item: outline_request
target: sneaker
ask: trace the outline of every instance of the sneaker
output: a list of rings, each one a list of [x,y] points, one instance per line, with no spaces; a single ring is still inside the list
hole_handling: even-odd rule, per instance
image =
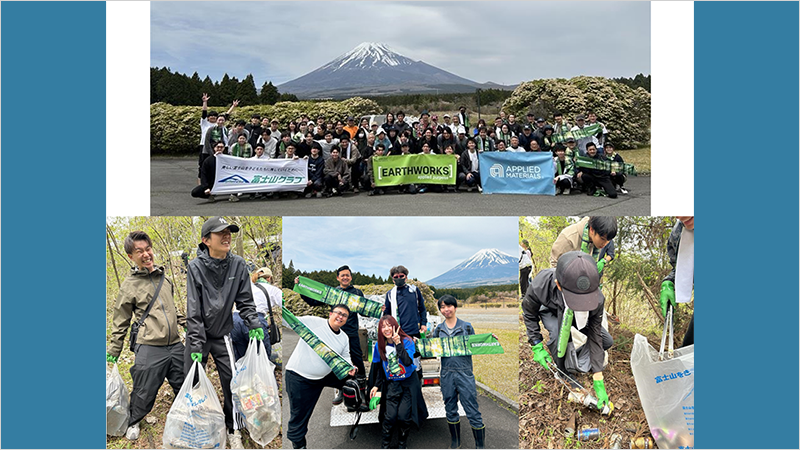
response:
[[[132,441],[137,440],[140,434],[140,428],[138,423],[136,424],[128,427],[126,431],[125,436],[127,439]]]
[[[333,188],[331,191],[331,195],[338,195],[341,193],[337,190],[339,189]]]
[[[336,389],[336,395],[333,401],[332,402],[333,405],[338,405],[342,403],[343,401],[343,394],[341,389]]]
[[[359,189],[355,188],[354,187],[353,192],[354,194],[358,194],[359,193]]]
[[[227,438],[228,436],[228,447],[231,449],[242,449],[244,448],[241,434],[239,430],[236,430],[232,433],[228,433]]]
[[[629,192],[629,191],[622,187],[620,187],[619,190],[620,193],[623,194],[628,194]]]
[[[380,195],[384,195],[385,193],[386,192],[382,189],[378,189],[378,194]]]
[[[427,188],[423,187],[424,188],[420,188],[418,192],[421,193],[425,193],[427,190]]]
[[[556,195],[564,194],[563,193],[563,189],[561,188],[557,188]]]
[[[480,186],[478,186],[477,189],[479,193],[482,193],[483,191],[482,187]]]
[[[370,191],[369,190],[368,196],[372,196],[376,194],[376,191],[374,190]]]
[[[215,203],[216,201],[216,199],[214,195],[210,195],[207,200],[207,203]]]
[[[316,192],[315,196],[317,197],[315,198],[320,198],[322,197],[322,193],[320,192]]]
[[[239,200],[238,196],[231,194],[229,197],[229,202],[238,202]]]
[[[309,193],[304,196],[304,197],[308,199],[312,197],[312,193]]]
[[[571,189],[569,188],[564,188],[562,193],[564,194],[562,195],[570,195]]]

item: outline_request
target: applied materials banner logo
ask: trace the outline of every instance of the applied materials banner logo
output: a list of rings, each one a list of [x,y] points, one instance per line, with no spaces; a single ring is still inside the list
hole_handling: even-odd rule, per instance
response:
[[[553,158],[551,152],[483,152],[479,154],[480,171],[483,194],[502,193],[546,195],[555,195]]]
[[[211,194],[224,194],[291,191],[303,191],[307,185],[308,177],[308,162],[304,159],[293,160],[285,159],[249,159],[223,155],[216,155],[216,171],[215,182]]]
[[[410,184],[431,184],[454,185],[456,181],[456,172],[457,157],[453,155],[419,154],[409,155],[379,156],[373,157],[373,165],[374,181],[377,186],[392,186]]]

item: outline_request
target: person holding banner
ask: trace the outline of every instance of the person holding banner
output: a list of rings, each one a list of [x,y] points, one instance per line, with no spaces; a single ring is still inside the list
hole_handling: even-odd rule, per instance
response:
[[[459,181],[458,184],[460,185],[466,181],[468,188],[468,192],[472,192],[473,186],[477,186],[478,192],[482,192],[478,153],[476,150],[475,140],[471,138],[467,140],[467,151],[462,154],[460,158],[460,165],[462,166],[463,172],[458,174]]]
[[[606,196],[613,199],[618,196],[615,188],[611,181],[610,171],[598,168],[592,168],[580,167],[576,178],[578,182],[582,184],[584,189],[589,196],[601,196],[597,188],[602,188]],[[605,158],[598,153],[596,145],[593,141],[586,144],[586,152],[588,157],[597,160],[605,160]]]
[[[562,143],[556,143],[554,147],[556,156],[554,157],[555,173],[554,184],[556,184],[556,193],[559,194],[569,195],[571,190],[575,171],[574,164],[571,159],[566,157],[566,149]]]
[[[459,400],[465,411],[471,427],[477,449],[484,449],[485,429],[478,406],[476,384],[473,372],[472,355],[467,356],[453,356],[441,358],[441,390],[445,404],[446,416],[451,436],[451,449],[461,448],[460,425],[460,419],[458,409]],[[445,321],[437,326],[431,335],[432,338],[443,338],[474,335],[475,331],[470,323],[464,321],[456,316],[457,302],[452,295],[444,295],[437,301],[438,308]]]
[[[577,140],[577,145],[580,156],[585,156],[587,153],[587,143],[593,143],[594,136],[589,136],[582,137]],[[576,116],[576,125],[572,127],[570,131],[577,131],[581,130],[587,126],[585,122],[585,116],[581,114]]]
[[[325,161],[321,154],[322,148],[317,142],[313,142],[311,149],[311,154],[308,158],[308,179],[307,186],[304,191],[305,198],[311,198],[313,194],[317,198],[321,198],[324,187],[324,169]]]
[[[340,379],[334,374],[331,367],[301,338],[287,362],[285,374],[286,390],[290,404],[290,416],[286,436],[292,443],[293,448],[307,448],[306,436],[308,429],[308,423],[324,388],[329,387],[341,389],[348,378]],[[350,310],[346,305],[342,304],[333,307],[327,320],[318,317],[306,316],[298,318],[315,336],[345,360],[351,361],[348,336],[341,329],[346,323],[350,315]],[[354,366],[347,376],[355,376],[358,369]]]
[[[336,195],[342,195],[342,192],[348,188],[350,180],[350,171],[348,166],[340,156],[340,151],[338,145],[333,145],[330,151],[330,158],[325,161],[324,170],[324,184],[327,190],[327,198]]]
[[[191,190],[191,196],[195,198],[202,198],[209,199],[210,202],[214,202],[215,200],[211,193],[213,187],[216,179],[216,156],[223,153],[225,150],[225,144],[222,142],[217,142],[213,144],[214,152],[213,157],[204,159],[201,167],[200,180],[200,184]]]
[[[395,426],[399,428],[398,448],[407,448],[407,440],[412,426],[419,428],[428,416],[427,408],[421,390],[420,378],[414,375],[418,368],[412,356],[415,351],[414,341],[400,326],[395,318],[390,315],[384,315],[380,320],[378,326],[378,339],[374,347],[370,372],[370,406],[373,410],[380,403],[379,420],[382,426],[381,449],[390,448],[391,441]]]

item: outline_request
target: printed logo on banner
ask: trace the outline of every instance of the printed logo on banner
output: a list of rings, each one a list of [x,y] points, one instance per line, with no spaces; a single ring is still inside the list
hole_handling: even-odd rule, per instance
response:
[[[245,184],[249,184],[250,182],[245,178],[239,175],[232,175],[232,176],[219,180],[220,183]]]
[[[503,169],[503,165],[498,163],[493,165],[490,168],[490,176],[494,177],[498,177],[502,178],[504,176]]]

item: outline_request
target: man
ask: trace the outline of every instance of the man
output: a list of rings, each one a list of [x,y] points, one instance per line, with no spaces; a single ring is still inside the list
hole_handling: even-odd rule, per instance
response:
[[[587,156],[587,144],[593,143],[594,136],[588,136],[577,139],[577,145],[579,152],[580,156]],[[586,127],[585,119],[585,115],[577,115],[576,118],[576,125],[572,127],[570,131],[576,131],[581,130]]]
[[[411,132],[412,130],[409,124],[405,122],[405,115],[402,110],[397,112],[396,118],[395,125],[394,125],[398,132],[398,136],[401,136],[407,131]]]
[[[455,153],[460,156],[463,152],[467,150],[467,141],[468,139],[466,135],[466,128],[463,126],[459,126],[457,129],[456,146],[453,148]]]
[[[360,128],[355,124],[355,119],[351,116],[346,117],[347,125],[343,127],[343,130],[347,132],[350,139],[355,139]]]
[[[200,154],[198,164],[198,185],[200,182],[200,169],[204,160],[213,154],[213,146],[207,147],[205,146],[206,135],[209,129],[217,125],[219,115],[214,111],[208,111],[207,103],[210,97],[207,93],[203,93],[202,100],[203,104],[200,122],[201,134],[200,145],[199,150]],[[232,112],[239,102],[238,100],[234,100],[231,106],[223,116],[226,117]],[[221,137],[215,141],[217,142],[222,141],[227,146],[227,140],[223,140]]]
[[[478,154],[476,148],[474,139],[469,138],[467,142],[467,151],[460,156],[459,162],[463,169],[462,173],[458,175],[459,179],[459,185],[465,181],[468,187],[468,192],[472,192],[473,186],[477,186],[478,192],[482,192],[480,176],[480,167]]]
[[[197,257],[189,263],[187,278],[187,322],[188,326],[184,359],[184,374],[188,373],[194,362],[200,362],[205,366],[209,353],[214,357],[224,397],[223,409],[230,448],[242,448],[241,436],[238,429],[234,430],[234,413],[230,386],[233,373],[233,352],[229,334],[233,328],[232,309],[234,304],[250,330],[249,337],[263,340],[264,333],[255,308],[245,259],[230,253],[232,234],[239,231],[239,226],[229,223],[221,217],[212,217],[203,224],[201,231],[202,240],[198,247]]]
[[[611,183],[615,186],[617,192],[624,194],[628,194],[628,191],[623,186],[627,178],[625,174],[612,171],[610,174]],[[605,145],[605,156],[609,161],[616,162],[620,164],[624,164],[624,160],[621,155],[615,152],[614,144],[607,142]]]
[[[218,116],[216,120],[216,125],[213,126],[207,129],[204,142],[204,147],[203,152],[208,156],[212,155],[214,146],[218,142],[222,142],[227,148],[229,140],[229,133],[225,125],[226,120],[224,116]]]
[[[469,117],[466,111],[466,107],[462,105],[459,109],[459,112],[457,116],[461,125],[465,127],[465,129],[469,129],[470,127]]]
[[[597,398],[597,406],[601,411],[609,402],[604,383],[602,371],[605,365],[605,351],[613,345],[613,340],[602,324],[604,315],[604,299],[599,287],[599,277],[594,260],[588,255],[579,251],[564,253],[559,259],[556,268],[545,269],[536,276],[527,290],[522,303],[523,315],[529,343],[532,347],[533,359],[547,370],[554,359],[560,377],[574,387],[578,385],[574,374],[592,372],[593,385]],[[549,334],[547,345],[550,353],[545,350],[539,323],[540,319]],[[573,341],[572,336],[578,334],[585,335],[585,345]],[[567,347],[565,353],[559,357],[559,340]],[[560,334],[565,319],[569,325],[565,333]]]
[[[306,199],[314,196],[321,199],[324,188],[324,171],[325,161],[321,154],[322,147],[317,142],[313,142],[311,149],[311,154],[308,158],[308,179],[307,186],[304,191]]]
[[[565,154],[568,159],[572,160],[574,165],[575,160],[578,155],[577,141],[572,137],[568,137],[565,142],[566,145]]]
[[[486,127],[481,127],[479,130],[479,134],[476,143],[476,147],[478,152],[491,151],[495,151],[495,145],[494,140],[489,137]]]
[[[614,199],[618,196],[615,188],[611,181],[611,172],[600,168],[595,168],[579,167],[576,178],[578,182],[582,184],[584,189],[589,196],[602,196],[604,191],[606,197]],[[596,146],[593,142],[587,142],[586,147],[587,157],[597,160],[603,161],[606,159],[598,153]],[[602,192],[597,189],[602,187]]]
[[[375,148],[373,155],[368,157],[367,161],[365,174],[362,179],[362,186],[364,189],[369,191],[369,196],[378,195],[384,195],[385,193],[383,189],[376,186],[374,179],[374,175],[373,156],[384,156],[384,144],[378,144]],[[409,144],[408,141],[401,143],[401,148],[405,148],[407,153],[409,148]]]
[[[273,280],[272,272],[269,267],[262,267],[252,272],[250,276],[252,293],[259,321],[265,337],[263,345],[271,361],[276,364],[278,357],[272,351],[269,335],[270,323],[276,319],[270,315],[270,309],[275,313],[280,314],[282,305],[283,294],[281,290],[271,284]],[[231,332],[231,337],[236,361],[243,357],[250,342],[248,326],[237,310],[233,315],[233,328]]]
[[[286,365],[285,388],[290,404],[290,416],[286,436],[292,443],[293,448],[307,448],[306,436],[309,421],[324,387],[342,388],[347,380],[339,380],[326,363],[304,340],[300,339]],[[332,350],[347,360],[351,360],[348,335],[341,330],[350,316],[350,309],[345,305],[341,304],[333,307],[327,320],[318,317],[306,316],[297,318],[313,333]],[[356,376],[358,368],[353,367],[348,376]]]
[[[666,316],[668,302],[673,308],[673,312],[677,308],[676,293],[676,283],[680,284],[685,283],[693,289],[694,279],[694,216],[677,216],[678,220],[668,238],[667,251],[672,270],[664,279],[661,286],[660,303],[662,314]],[[682,348],[693,344],[693,323],[694,313],[690,322],[682,343]],[[691,245],[685,245],[681,248],[681,240],[684,235],[691,235]],[[682,268],[677,264],[685,260],[686,267]],[[681,303],[688,302],[690,298],[685,298]],[[691,290],[687,289],[688,294],[691,295]],[[682,257],[685,253],[688,257]]]
[[[342,140],[341,139],[345,136],[349,138],[353,137],[348,133],[348,132],[344,130],[344,123],[341,121],[337,121],[335,125],[335,127],[332,133],[333,134],[333,138]]]
[[[514,135],[518,135],[521,134],[522,130],[522,126],[518,123],[516,122],[514,114],[510,114],[508,117],[508,125],[509,129]]]
[[[251,157],[251,159],[261,159],[265,160],[270,159],[268,155],[267,156],[264,150],[265,150],[264,144],[262,143],[258,143],[255,148],[255,152],[254,156]]]
[[[360,164],[361,160],[361,156],[355,144],[351,142],[351,138],[349,136],[343,135],[340,141],[340,154],[341,158],[345,163],[347,165],[351,175],[349,179],[353,180],[353,193],[359,193],[357,182],[361,176]]]
[[[518,135],[519,142],[519,146],[525,149],[530,149],[530,143],[534,138],[531,126],[526,124],[522,129],[522,133]]]
[[[508,150],[507,149],[505,141],[501,140],[498,140],[496,144],[496,151],[500,152],[504,152]]]
[[[472,356],[441,357],[441,380],[440,385],[445,406],[447,419],[451,436],[451,449],[461,448],[460,427],[460,418],[458,410],[459,400],[464,409],[472,430],[477,450],[485,447],[485,428],[478,406],[476,384],[473,372]],[[435,338],[443,338],[474,335],[475,332],[471,324],[456,317],[457,302],[455,298],[450,295],[443,295],[438,302],[438,308],[445,321],[437,326],[431,336]]]
[[[249,139],[249,132],[245,128],[246,122],[243,120],[236,120],[234,128],[230,132],[228,144],[232,145],[237,142],[240,135],[244,135],[246,143]]]
[[[221,142],[214,143],[214,151],[213,158],[206,158],[201,167],[201,181],[199,185],[194,187],[190,195],[195,198],[203,198],[207,199],[211,202],[215,201],[211,194],[216,178],[216,156],[225,152],[225,145]]]
[[[278,126],[279,128],[279,123],[277,119],[272,119],[270,126],[271,135],[276,141],[277,142],[281,140],[281,136],[282,134],[280,130],[279,132]]]
[[[327,161],[331,156],[331,151],[332,147],[337,146],[340,141],[333,138],[333,132],[325,130],[324,135],[324,139],[315,141],[322,147],[322,154],[323,158]]]
[[[253,148],[258,143],[258,139],[261,135],[263,130],[261,124],[262,123],[260,114],[253,114],[251,117],[251,121],[245,127],[249,134],[248,142]]]
[[[281,154],[280,159],[284,159],[297,160],[300,158],[296,155],[296,145],[292,142],[291,142],[287,144],[285,148],[285,153]],[[283,136],[286,137],[286,135]]]
[[[237,135],[237,139],[234,144],[230,146],[230,152],[231,156],[243,158],[248,158],[252,157],[253,153],[253,149],[247,141],[247,137],[244,133]]]
[[[293,140],[292,142],[290,133],[286,132],[281,135],[280,143],[278,143],[277,150],[278,158],[283,158],[287,151],[287,147],[291,144],[293,145]]]
[[[261,143],[264,147],[264,152],[267,156],[267,159],[275,159],[277,156],[277,140],[272,137],[272,131],[268,128],[264,128],[266,129],[262,129],[262,133],[257,141],[257,145]]]
[[[305,139],[299,143],[296,150],[296,154],[300,157],[305,157],[311,155],[311,148],[314,143],[313,134],[310,132],[305,132]]]
[[[525,148],[519,146],[519,138],[516,136],[512,136],[511,139],[510,145],[506,150],[506,151],[511,152],[526,152]]]
[[[531,131],[532,130],[536,128],[536,123],[534,114],[532,112],[528,112],[526,115],[526,123],[523,125],[531,127]]]
[[[600,154],[603,155],[605,154],[605,142],[608,131],[603,123],[597,121],[597,115],[592,111],[587,112],[588,121],[588,125],[599,124],[601,128],[601,132],[596,135],[592,137],[593,141],[596,145]]]
[[[563,114],[559,112],[555,112],[553,118],[554,116],[554,126],[553,124],[555,134],[560,134],[570,130],[571,128],[567,122],[563,118]]]
[[[385,294],[384,314],[393,316],[398,322],[400,326],[409,336],[419,338],[421,332],[427,332],[427,313],[425,308],[424,299],[420,291],[416,286],[407,284],[408,269],[401,265],[390,268],[390,276],[396,286]]]
[[[529,278],[532,268],[532,254],[529,243],[526,239],[523,239],[520,247],[519,270],[519,280],[521,296],[524,295],[527,290],[529,283]]]
[[[346,321],[341,327],[349,341],[349,347],[350,360],[357,370],[357,374],[356,378],[363,393],[366,394],[366,387],[367,387],[365,366],[363,360],[363,352],[360,345],[359,328],[359,321],[358,314],[351,312]],[[364,296],[363,292],[352,285],[352,272],[348,265],[344,265],[336,269],[337,279],[339,283],[338,289],[348,293],[362,297]],[[301,295],[302,299],[311,306],[328,306],[324,303]],[[339,389],[333,401],[333,405],[339,405],[343,400],[342,393]],[[295,284],[299,282],[296,277]],[[368,411],[368,407],[363,409]],[[363,398],[367,398],[364,394]]]
[[[565,228],[560,232],[556,240],[551,247],[550,260],[551,267],[556,267],[560,256],[571,251],[580,251],[589,254],[597,263],[599,273],[606,262],[600,263],[599,259],[607,260],[601,257],[602,251],[613,239],[617,233],[617,222],[615,217],[593,216],[585,217],[576,223]]]
[[[455,131],[450,115],[448,114],[444,114],[443,119],[444,123],[440,125],[438,130],[437,131],[437,135],[439,135],[445,131],[445,129],[449,129],[451,135],[455,135]]]
[[[342,192],[347,189],[350,179],[350,171],[348,166],[341,158],[338,146],[331,147],[331,157],[325,161],[324,168],[324,186],[328,189],[327,198],[336,195],[342,195]]]
[[[184,382],[183,361],[184,348],[178,330],[186,325],[186,319],[177,309],[173,299],[174,291],[173,284],[165,275],[165,268],[154,264],[154,254],[150,237],[144,231],[133,231],[124,240],[125,252],[134,264],[129,275],[121,285],[114,309],[110,343],[107,352],[107,362],[117,363],[131,320],[138,323],[150,303],[154,302],[140,329],[136,340],[134,365],[130,369],[133,385],[130,398],[130,416],[125,436],[130,440],[137,440],[140,432],[139,423],[153,408],[157,394],[166,377],[176,396]]]

